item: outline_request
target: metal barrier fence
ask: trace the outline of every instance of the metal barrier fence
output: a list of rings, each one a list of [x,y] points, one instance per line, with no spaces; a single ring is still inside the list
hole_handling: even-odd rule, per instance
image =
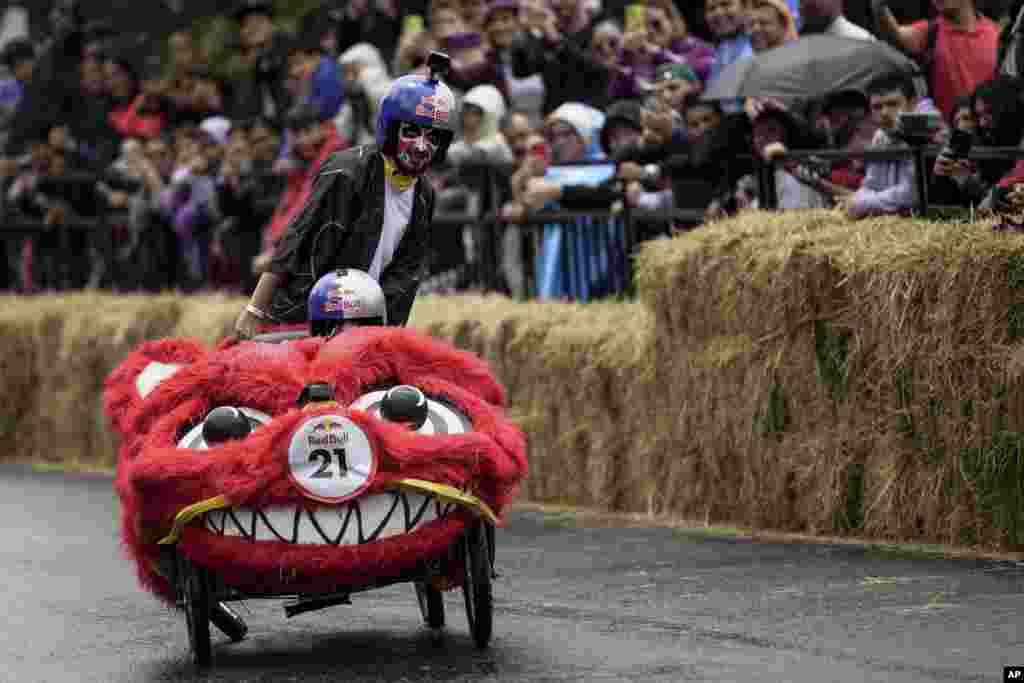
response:
[[[598,296],[633,295],[631,258],[639,241],[637,227],[639,221],[651,221],[669,225],[675,220],[696,224],[703,221],[704,213],[698,210],[682,210],[649,212],[626,208],[620,211],[539,211],[529,214],[523,222],[530,228],[535,249],[548,250],[547,258],[525,258],[525,266],[533,271],[532,285],[527,294],[527,298],[564,298],[585,301]],[[774,173],[777,166],[788,161],[818,160],[830,162],[861,158],[867,162],[913,160],[916,175],[917,215],[928,216],[932,209],[948,209],[952,207],[934,203],[929,196],[932,165],[943,149],[933,145],[917,145],[891,149],[851,152],[836,150],[793,150],[768,162],[750,156],[757,178],[762,209],[778,210],[778,198],[775,191]],[[499,290],[502,267],[497,234],[508,227],[497,218],[497,207],[491,206],[488,214],[475,217],[469,222],[484,233],[488,246],[481,259],[476,287],[487,290]],[[967,158],[974,161],[1024,159],[1024,149],[1015,147],[974,147]],[[551,268],[555,262],[562,265],[569,287],[551,287],[545,279],[544,267]],[[446,217],[439,217],[440,224],[455,224]],[[559,226],[560,230],[552,231],[552,226]]]
[[[867,162],[876,161],[901,161],[909,158],[914,162],[916,183],[918,215],[927,216],[930,209],[942,206],[933,204],[929,195],[929,181],[932,175],[931,166],[942,151],[942,147],[931,145],[916,145],[882,150],[866,150],[859,152],[836,150],[793,150],[774,158],[771,162],[758,162],[759,187],[775,187],[772,178],[776,166],[787,161],[808,161],[812,160],[833,161],[842,161],[857,158],[863,159]],[[967,158],[973,161],[992,160],[1015,160],[1024,159],[1024,147],[973,147]],[[768,196],[776,200],[763,203],[762,208],[777,210],[777,199],[771,191]]]
[[[661,234],[668,235],[673,221],[700,222],[704,212],[691,210],[649,211],[624,209],[620,211],[606,210],[578,211],[544,210],[531,213],[520,222],[506,223],[495,213],[483,215],[439,214],[434,217],[435,228],[470,229],[475,235],[473,242],[479,247],[466,266],[468,270],[466,281],[469,287],[487,292],[516,291],[509,284],[510,270],[516,267],[509,257],[507,246],[511,240],[520,239],[526,243],[520,247],[524,299],[566,299],[585,301],[612,296],[633,296],[632,258],[638,242],[637,223],[662,224]]]
[[[523,298],[586,300],[633,295],[632,259],[639,242],[645,237],[668,234],[674,221],[684,221],[695,224],[703,220],[703,211],[684,209],[665,211],[632,210],[626,203],[624,193],[611,193],[610,197],[622,208],[580,211],[576,210],[546,209],[529,213],[521,221],[510,223],[500,219],[500,194],[495,190],[497,169],[487,166],[476,166],[468,174],[471,188],[481,195],[477,213],[436,213],[434,220],[435,228],[469,230],[475,248],[469,259],[465,284],[476,290],[510,292]],[[522,284],[518,287],[508,282],[517,278],[514,271],[521,268]],[[605,162],[577,162],[573,166],[607,166]],[[518,252],[523,256],[517,260],[511,252]]]
[[[675,220],[696,226],[705,218],[701,210],[644,211],[628,208],[622,194],[617,195],[619,210],[572,211],[547,209],[530,213],[519,223],[507,223],[501,219],[500,171],[487,165],[465,168],[470,188],[480,196],[474,212],[437,212],[434,222],[436,229],[454,229],[456,239],[442,240],[434,247],[449,251],[463,248],[458,232],[466,229],[472,237],[470,252],[463,261],[462,286],[483,291],[505,291],[524,298],[588,300],[634,294],[632,259],[638,244],[645,238],[669,233]],[[83,230],[91,234],[102,257],[110,263],[114,249],[111,224],[125,217],[121,213],[109,214],[52,227],[4,212],[0,222],[0,238],[8,247],[19,238],[47,235],[49,246],[68,260],[55,263],[53,277],[58,288],[73,285],[70,261],[85,257],[75,251],[81,248]],[[912,159],[916,168],[918,214],[927,216],[930,208],[938,208],[929,197],[930,164],[942,150],[934,146],[916,146],[883,150],[867,150],[859,153],[833,150],[793,150],[768,162],[754,161],[763,209],[777,210],[774,177],[776,167],[788,161],[840,161],[859,157],[868,162]],[[970,151],[970,160],[1024,159],[1024,149],[976,147]],[[583,163],[577,165],[607,165],[608,161]],[[513,257],[516,250],[522,255],[518,260]]]

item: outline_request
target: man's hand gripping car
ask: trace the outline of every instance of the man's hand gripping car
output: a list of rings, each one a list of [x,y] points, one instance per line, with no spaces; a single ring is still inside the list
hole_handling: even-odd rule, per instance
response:
[[[464,586],[471,629],[482,647],[490,636],[491,533],[527,471],[525,435],[504,415],[504,392],[482,359],[410,329],[370,327],[349,330],[333,338],[311,337],[278,344],[228,341],[212,352],[190,339],[170,339],[141,344],[107,377],[105,411],[121,441],[116,486],[122,505],[122,537],[143,585],[162,599],[185,607],[194,654],[200,666],[209,662],[209,610],[238,597],[296,596],[291,613],[346,601],[350,593],[401,581],[415,582],[424,617],[432,627],[444,624],[440,590]],[[389,421],[381,405],[390,387],[413,386],[427,398],[427,419],[417,428],[406,420]],[[392,391],[392,397],[416,405],[416,390]]]

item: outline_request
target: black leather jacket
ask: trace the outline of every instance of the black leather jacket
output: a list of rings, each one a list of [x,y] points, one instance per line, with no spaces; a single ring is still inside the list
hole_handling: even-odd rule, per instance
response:
[[[276,291],[270,307],[271,314],[282,321],[292,323],[307,320],[307,297],[317,279],[331,270],[348,267],[369,271],[383,229],[385,192],[384,160],[375,145],[364,145],[333,154],[321,166],[310,196],[304,208],[289,226],[277,245],[269,270],[286,278]],[[410,223],[390,263],[379,277],[386,298],[389,325],[406,325],[420,283],[428,271],[431,242],[431,226],[435,202],[434,190],[425,178],[417,181]]]

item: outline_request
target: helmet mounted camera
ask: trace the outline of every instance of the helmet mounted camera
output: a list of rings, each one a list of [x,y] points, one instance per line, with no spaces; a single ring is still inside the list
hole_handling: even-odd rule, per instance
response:
[[[454,123],[456,119],[456,101],[453,91],[442,81],[450,69],[451,59],[447,54],[435,51],[430,54],[426,63],[429,70],[429,77],[410,74],[397,78],[392,84],[387,94],[381,100],[377,119],[376,142],[379,149],[386,156],[394,158],[398,147],[399,128],[403,122],[440,132],[442,139],[431,162],[433,166],[444,163],[449,146],[454,138]]]

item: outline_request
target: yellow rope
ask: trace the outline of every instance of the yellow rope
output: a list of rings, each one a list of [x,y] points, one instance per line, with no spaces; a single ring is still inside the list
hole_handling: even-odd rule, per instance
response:
[[[227,498],[222,495],[193,504],[184,508],[178,512],[175,518],[171,532],[164,538],[159,541],[158,544],[165,545],[173,544],[178,541],[185,526],[198,517],[212,510],[228,507],[231,506]]]

